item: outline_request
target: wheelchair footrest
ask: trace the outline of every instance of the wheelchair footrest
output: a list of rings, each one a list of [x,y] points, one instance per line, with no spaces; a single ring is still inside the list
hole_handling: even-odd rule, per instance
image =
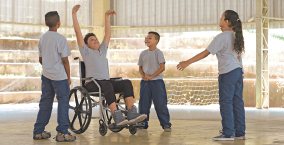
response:
[[[107,126],[109,127],[107,128],[112,129],[119,129],[127,127],[127,125],[117,125],[114,123],[111,124]]]
[[[146,125],[138,124],[134,124],[136,125],[130,125],[126,127],[127,129],[132,128],[142,128]]]

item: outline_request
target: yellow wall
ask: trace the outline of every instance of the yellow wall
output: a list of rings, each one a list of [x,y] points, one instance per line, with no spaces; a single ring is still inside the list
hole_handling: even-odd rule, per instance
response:
[[[93,30],[93,32],[97,37],[100,42],[102,42],[103,39],[105,34],[104,30],[105,22],[105,12],[110,9],[110,1],[108,0],[93,0],[93,14],[94,12],[93,19],[93,25],[95,26]],[[97,26],[101,26],[102,27],[97,27]]]

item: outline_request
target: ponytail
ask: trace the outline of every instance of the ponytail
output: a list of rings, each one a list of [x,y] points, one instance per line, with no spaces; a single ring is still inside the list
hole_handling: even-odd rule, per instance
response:
[[[234,51],[239,55],[241,55],[245,50],[244,45],[244,41],[242,29],[242,24],[241,19],[240,21],[238,14],[234,11],[230,10],[226,10],[228,11],[225,11],[225,20],[228,20],[230,23],[230,27],[232,27],[232,28],[235,33],[235,34]]]

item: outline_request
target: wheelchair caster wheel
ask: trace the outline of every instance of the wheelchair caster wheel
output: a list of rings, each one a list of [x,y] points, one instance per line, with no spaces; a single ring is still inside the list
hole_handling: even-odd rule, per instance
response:
[[[99,133],[103,136],[105,136],[107,132],[107,127],[105,123],[103,122],[105,121],[100,120],[99,123],[100,124],[99,129]]]
[[[129,131],[132,135],[136,134],[137,130],[137,128],[131,127],[130,126]]]

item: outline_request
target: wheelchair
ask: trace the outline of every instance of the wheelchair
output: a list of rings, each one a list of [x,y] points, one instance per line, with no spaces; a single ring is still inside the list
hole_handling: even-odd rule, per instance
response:
[[[84,62],[80,60],[78,56],[73,59],[75,60],[79,59],[80,82],[80,86],[74,87],[70,92],[69,97],[69,122],[70,130],[75,133],[78,134],[84,133],[87,129],[92,119],[94,119],[95,117],[92,117],[92,108],[99,106],[100,117],[98,117],[95,119],[99,118],[99,132],[102,136],[106,135],[108,129],[115,133],[117,133],[125,128],[130,130],[129,131],[132,135],[136,134],[138,128],[145,127],[140,125],[129,125],[116,126],[112,117],[111,109],[109,109],[103,94],[99,85],[94,78],[85,78],[85,66]],[[127,108],[126,103],[122,102],[124,98],[122,92],[116,92],[114,93],[120,97],[116,98],[117,109],[121,110],[126,119],[127,117]],[[95,82],[99,89],[99,92],[88,92],[85,88],[85,80],[91,80]],[[117,79],[121,80],[123,78],[119,77],[120,78],[111,78],[111,80],[117,80]],[[71,112],[73,112],[74,116],[70,115]]]

